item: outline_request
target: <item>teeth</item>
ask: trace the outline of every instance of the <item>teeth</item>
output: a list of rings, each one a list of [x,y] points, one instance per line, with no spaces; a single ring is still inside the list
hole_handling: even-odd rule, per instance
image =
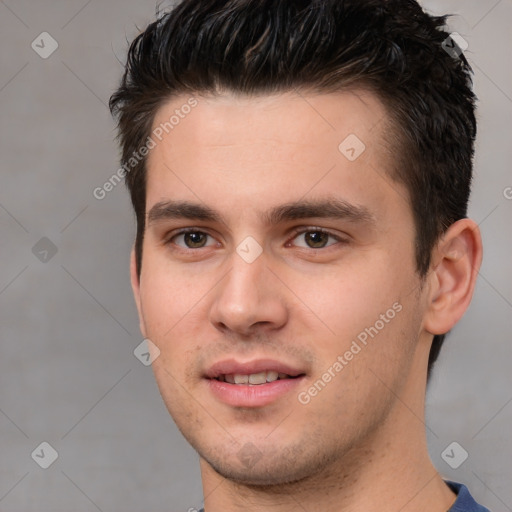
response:
[[[259,372],[261,373],[251,374],[249,376],[249,383],[252,384],[262,384],[266,383],[266,372]]]
[[[233,374],[219,375],[218,380],[226,382],[232,384],[241,384],[258,385],[273,382],[279,379],[285,379],[291,377],[287,374],[275,371],[265,371],[261,372],[248,375],[246,374]]]
[[[248,384],[249,382],[249,375],[245,375],[235,374],[234,376],[234,380],[235,384]]]
[[[267,371],[266,374],[266,382],[272,382],[278,379],[279,374],[275,371]]]

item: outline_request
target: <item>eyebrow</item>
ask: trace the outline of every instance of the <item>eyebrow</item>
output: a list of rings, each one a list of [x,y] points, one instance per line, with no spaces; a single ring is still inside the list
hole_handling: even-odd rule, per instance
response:
[[[338,198],[327,198],[319,200],[301,200],[284,204],[273,208],[268,212],[262,213],[261,218],[266,225],[273,225],[289,221],[310,218],[318,218],[344,220],[356,223],[375,224],[376,219],[367,207],[353,204]],[[163,220],[182,219],[226,223],[221,215],[210,207],[201,204],[184,201],[177,201],[170,200],[157,203],[148,211],[148,225]]]
[[[287,203],[272,209],[263,216],[264,222],[271,225],[287,221],[309,218],[325,218],[341,220],[346,220],[357,223],[362,223],[375,224],[375,218],[368,208],[361,205],[356,205],[337,198],[329,198],[320,200],[300,201]]]

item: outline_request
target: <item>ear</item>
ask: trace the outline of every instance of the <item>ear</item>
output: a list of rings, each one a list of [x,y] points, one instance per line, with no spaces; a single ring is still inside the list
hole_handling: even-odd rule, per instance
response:
[[[137,274],[136,263],[135,248],[132,248],[130,260],[130,274],[132,290],[133,292],[136,305],[138,311],[140,330],[144,338],[146,338],[146,331],[145,324],[142,312],[140,296],[140,280]]]
[[[437,245],[433,253],[433,267],[428,278],[430,284],[429,289],[427,309],[424,318],[424,327],[430,334],[444,334],[451,330],[463,315],[470,303],[474,290],[483,252],[481,235],[477,224],[470,219],[464,218],[451,225]]]

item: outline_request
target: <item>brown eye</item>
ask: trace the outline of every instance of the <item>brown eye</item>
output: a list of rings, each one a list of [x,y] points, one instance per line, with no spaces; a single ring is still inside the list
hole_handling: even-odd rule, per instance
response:
[[[314,231],[305,233],[305,240],[308,246],[312,248],[320,248],[325,247],[328,241],[329,237],[328,233],[317,231]]]
[[[206,247],[215,243],[211,236],[206,233],[199,231],[185,231],[178,234],[171,238],[170,242],[174,243],[174,244],[183,249],[197,249]],[[209,243],[208,238],[212,239]]]
[[[184,241],[188,248],[196,248],[205,246],[207,236],[203,233],[197,232],[193,232],[189,233],[184,233]]]
[[[339,238],[325,231],[316,229],[316,230],[311,229],[311,230],[304,231],[297,233],[294,239],[294,245],[301,247],[312,249],[320,249],[325,248],[341,240]]]

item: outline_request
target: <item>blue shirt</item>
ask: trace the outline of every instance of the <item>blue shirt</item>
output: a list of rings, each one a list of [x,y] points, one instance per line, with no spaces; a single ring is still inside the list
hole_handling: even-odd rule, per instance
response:
[[[450,488],[457,494],[456,500],[452,506],[447,512],[490,512],[488,509],[478,504],[473,498],[470,494],[468,489],[465,485],[454,482],[449,481],[445,481]],[[198,512],[204,512],[204,509],[200,509]]]
[[[468,489],[465,485],[454,482],[449,481],[445,481],[450,488],[457,494],[456,500],[448,512],[490,512],[488,509],[478,504],[473,498],[470,494]]]

